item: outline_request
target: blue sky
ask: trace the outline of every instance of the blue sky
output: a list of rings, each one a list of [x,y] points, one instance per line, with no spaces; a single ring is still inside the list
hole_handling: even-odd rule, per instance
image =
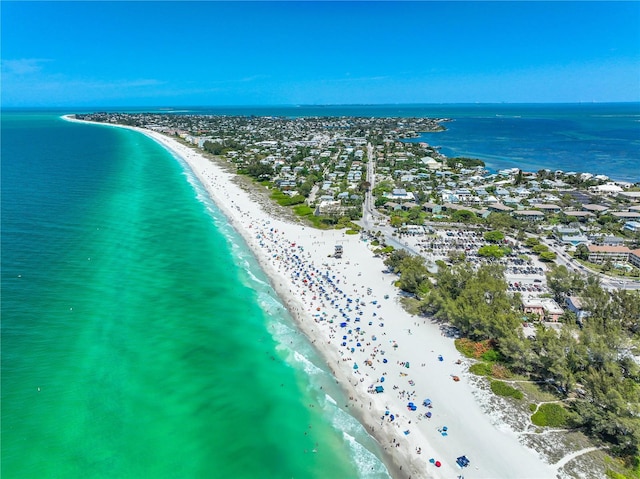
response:
[[[251,105],[409,103],[640,101],[640,2],[278,2],[5,2],[1,4],[2,107]]]

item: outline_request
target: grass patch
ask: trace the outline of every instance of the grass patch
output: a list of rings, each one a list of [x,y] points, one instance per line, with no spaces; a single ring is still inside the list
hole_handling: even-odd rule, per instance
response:
[[[282,206],[290,206],[302,204],[305,200],[304,196],[300,195],[290,196],[279,190],[273,190],[271,197],[272,199]]]
[[[497,379],[508,379],[513,377],[513,375],[509,369],[503,365],[499,363],[491,363],[491,376]]]
[[[511,372],[503,365],[498,363],[488,362],[479,362],[470,366],[469,369],[470,372],[479,376],[484,376],[491,377],[497,379],[507,379],[512,377]]]
[[[505,397],[510,397],[515,399],[520,400],[524,397],[522,392],[505,383],[501,381],[491,381],[491,389],[494,394]]]
[[[537,404],[536,404],[533,403],[529,405],[529,409],[532,413],[536,411],[537,407],[538,407]]]
[[[470,358],[479,359],[487,352],[492,349],[492,345],[489,340],[487,340],[480,342],[474,342],[467,338],[462,338],[460,339],[456,339],[454,342],[456,349],[466,357]]]
[[[482,353],[480,357],[485,361],[492,362],[497,362],[503,360],[503,358],[502,354],[498,351],[494,349],[489,349],[489,350],[483,353]]]
[[[293,209],[296,215],[304,217],[307,216],[312,215],[314,211],[312,208],[307,205],[304,204],[294,205]]]
[[[605,463],[607,464],[606,475],[607,477],[613,479],[640,479],[640,456],[636,456],[623,459],[621,458],[614,458],[610,456],[605,456]]]
[[[555,403],[541,404],[536,412],[531,416],[531,420],[535,425],[543,427],[566,427],[571,419],[571,415],[561,404]]]
[[[491,376],[491,371],[492,369],[490,364],[482,362],[479,362],[474,364],[469,367],[470,372],[479,376]]]
[[[558,396],[541,388],[539,384],[534,383],[530,382],[522,382],[517,385],[526,395],[529,400],[533,402],[538,403],[557,400]]]
[[[345,234],[350,235],[355,235],[359,233],[358,231],[351,229],[345,231]]]

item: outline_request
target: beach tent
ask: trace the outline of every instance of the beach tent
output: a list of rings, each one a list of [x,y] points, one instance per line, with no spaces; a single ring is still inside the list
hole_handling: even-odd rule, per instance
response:
[[[456,463],[461,467],[466,467],[468,466],[470,462],[466,456],[461,456],[456,459]]]
[[[381,386],[376,386],[375,389],[376,393],[380,393],[384,392],[384,388]]]
[[[423,402],[423,406],[428,407],[432,404],[432,401],[429,399],[425,399]]]

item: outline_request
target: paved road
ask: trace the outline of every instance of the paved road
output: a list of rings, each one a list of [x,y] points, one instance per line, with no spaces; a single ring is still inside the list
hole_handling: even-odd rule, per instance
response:
[[[564,266],[571,271],[577,272],[584,276],[591,274],[599,277],[602,287],[609,290],[616,289],[640,290],[640,282],[628,279],[616,279],[599,272],[593,271],[576,261],[562,249],[555,246],[552,242],[545,238],[539,238],[543,244],[549,247],[550,251],[553,251],[557,256],[556,263]]]

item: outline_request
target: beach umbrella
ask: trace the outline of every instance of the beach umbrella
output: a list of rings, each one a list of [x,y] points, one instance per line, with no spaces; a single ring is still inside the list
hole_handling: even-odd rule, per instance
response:
[[[435,464],[436,467],[441,467],[441,463],[440,461],[436,461]]]
[[[435,463],[435,459],[434,458],[430,458],[429,461],[432,465],[433,464]]]
[[[380,382],[384,382],[385,380],[384,376],[383,378],[382,376],[380,379]]]
[[[354,363],[353,368],[355,370],[359,369],[358,368],[358,365]]]

